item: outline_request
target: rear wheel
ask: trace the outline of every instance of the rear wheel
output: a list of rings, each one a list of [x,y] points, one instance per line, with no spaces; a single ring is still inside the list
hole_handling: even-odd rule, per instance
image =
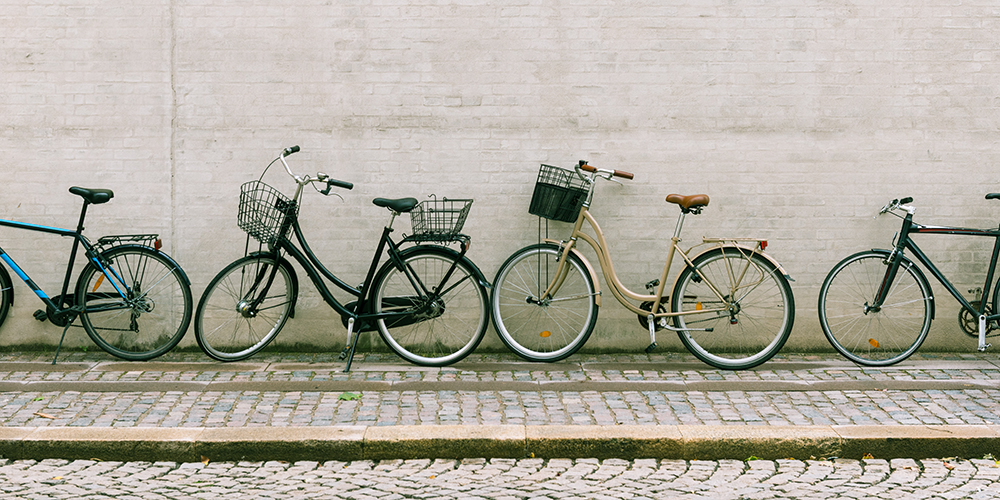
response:
[[[377,322],[381,337],[396,354],[412,363],[423,366],[446,366],[463,359],[479,345],[489,324],[488,294],[471,264],[463,258],[447,249],[435,247],[418,247],[403,254],[404,268],[397,268],[391,261],[384,265],[374,282],[376,313],[399,312],[400,316],[381,319]]]
[[[276,337],[292,312],[297,294],[297,283],[288,262],[275,260],[272,255],[252,255],[237,260],[218,273],[208,286],[198,305],[195,321],[195,333],[198,344],[207,355],[219,361],[236,361],[246,359],[264,348]]]
[[[112,248],[104,252],[102,256],[107,275],[91,263],[84,268],[77,285],[76,294],[78,305],[82,307],[80,318],[84,328],[92,340],[108,353],[126,360],[147,360],[162,355],[177,345],[184,335],[190,323],[193,300],[189,284],[178,264],[161,252],[145,246],[127,245]]]
[[[679,275],[671,301],[672,312],[706,312],[675,316],[675,323],[681,340],[690,352],[709,365],[721,369],[748,369],[766,362],[781,349],[789,337],[794,322],[794,299],[788,280],[769,259],[748,250],[737,248],[724,248],[707,252],[699,257]],[[722,295],[721,300],[712,287]]]

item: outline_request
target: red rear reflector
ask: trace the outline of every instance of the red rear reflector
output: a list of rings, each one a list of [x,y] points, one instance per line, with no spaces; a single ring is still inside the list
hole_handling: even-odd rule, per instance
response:
[[[161,239],[157,238],[154,242],[154,247],[156,250],[160,250],[162,246],[162,243]]]
[[[760,242],[761,251],[767,250],[766,249],[768,244],[766,240],[764,240]]]

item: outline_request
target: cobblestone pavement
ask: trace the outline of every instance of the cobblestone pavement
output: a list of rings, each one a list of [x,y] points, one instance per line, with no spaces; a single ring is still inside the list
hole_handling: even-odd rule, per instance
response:
[[[515,459],[419,460],[337,462],[135,463],[52,460],[37,461],[0,461],[0,499],[17,498],[133,499],[257,498],[280,499],[319,498],[367,499],[436,498],[489,499],[693,499],[780,498],[787,499],[868,498],[985,499],[1000,498],[1000,466],[992,459],[876,460],[679,461],[675,460]]]
[[[358,359],[348,374],[332,355],[270,355],[242,364],[212,363],[200,354],[171,354],[151,363],[121,363],[102,353],[72,353],[54,367],[48,364],[50,354],[0,354],[0,426],[19,427],[76,426],[87,427],[277,427],[350,425],[716,425],[1000,425],[1000,367],[994,355],[921,355],[892,368],[861,368],[832,356],[782,356],[753,371],[717,371],[684,355],[576,356],[572,363],[533,364],[498,355],[472,357],[458,366],[432,369],[414,367],[392,357],[371,355]]]
[[[1000,421],[1000,365],[995,354],[919,354],[894,368],[863,369],[834,356],[782,355],[755,370],[732,372],[715,370],[685,354],[576,356],[559,364],[529,364],[506,355],[474,355],[456,367],[418,368],[387,355],[360,355],[349,374],[332,354],[271,354],[235,364],[213,363],[198,353],[172,353],[149,363],[125,363],[99,353],[68,353],[53,367],[49,353],[0,353],[0,428],[75,427],[195,428],[240,427],[499,425],[655,426],[660,425],[712,426],[865,425],[907,426],[998,425]],[[290,462],[116,462],[93,460],[0,460],[0,499],[15,498],[330,498],[386,499],[407,498],[572,499],[579,498],[701,498],[1000,498],[1000,464],[989,455],[948,458],[886,460],[821,457],[811,460],[498,459]]]

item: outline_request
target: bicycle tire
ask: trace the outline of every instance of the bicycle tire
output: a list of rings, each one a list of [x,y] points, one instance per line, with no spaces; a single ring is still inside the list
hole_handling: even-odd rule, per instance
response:
[[[263,349],[276,337],[293,312],[298,290],[297,279],[289,263],[283,259],[277,260],[271,254],[255,254],[234,261],[215,276],[200,299],[195,317],[195,334],[198,345],[206,355],[219,361],[229,362],[246,359]],[[267,295],[253,311],[246,306],[260,297],[260,292]],[[269,286],[265,285],[276,265],[276,271]]]
[[[873,301],[886,275],[889,253],[882,251],[863,251],[845,258],[832,268],[820,289],[818,305],[820,324],[830,344],[844,357],[856,363],[868,366],[889,366],[905,359],[918,349],[927,336],[932,318],[933,300],[927,280],[913,262],[903,257],[894,282],[881,308],[873,310],[868,306]]]
[[[5,268],[0,265],[0,325],[1,327],[9,312],[9,310],[13,302],[13,285],[10,277]]]
[[[381,318],[376,322],[382,339],[401,358],[419,366],[446,366],[459,361],[475,350],[482,340],[489,325],[489,305],[488,292],[480,279],[481,274],[469,260],[446,248],[431,246],[417,246],[402,252],[401,257],[404,268],[397,267],[392,260],[384,264],[373,282],[374,313],[416,310],[421,312],[392,319]],[[444,289],[444,295],[432,300],[427,292],[435,293]],[[442,286],[442,281],[454,263],[454,270]]]
[[[671,309],[674,313],[725,308],[723,312],[675,316],[674,321],[681,341],[689,351],[702,361],[716,368],[729,370],[748,369],[762,364],[778,353],[789,337],[794,321],[794,299],[791,288],[785,276],[769,259],[745,249],[728,247],[709,251],[698,257],[679,276],[671,297]],[[721,302],[709,286],[710,281],[723,295],[725,302]]]
[[[552,362],[562,360],[578,351],[587,341],[595,326],[599,310],[592,278],[587,268],[576,255],[569,254],[568,272],[554,299],[540,301],[536,299],[548,288],[556,272],[562,252],[558,246],[551,244],[538,244],[523,248],[510,256],[497,273],[491,297],[491,314],[495,328],[502,342],[512,351],[526,360],[538,362]]]
[[[108,277],[93,263],[89,263],[80,274],[76,290],[77,305],[81,307],[80,319],[85,330],[92,340],[105,351],[119,358],[136,361],[152,359],[169,351],[179,343],[190,324],[193,300],[189,282],[179,265],[164,253],[149,247],[137,245],[123,245],[106,250],[101,254],[102,264],[108,271]],[[118,292],[119,287],[124,290],[125,298]]]

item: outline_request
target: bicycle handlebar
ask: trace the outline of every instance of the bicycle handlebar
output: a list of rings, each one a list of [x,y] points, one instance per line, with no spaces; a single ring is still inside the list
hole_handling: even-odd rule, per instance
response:
[[[321,173],[317,173],[315,178],[308,175],[301,177],[293,173],[284,158],[301,150],[300,146],[296,145],[285,148],[279,158],[287,173],[301,186],[315,182],[321,182],[326,183],[326,188],[318,191],[325,195],[329,195],[331,187],[335,187],[350,190],[354,187],[353,183],[330,178],[327,174]]]
[[[901,208],[911,214],[915,211],[915,208],[907,205],[913,201],[913,197],[907,197],[900,199],[894,199],[881,208],[878,215],[881,215]]]
[[[612,176],[624,178],[630,180],[634,180],[634,174],[626,171],[601,169],[589,165],[585,160],[580,160],[578,167],[582,170],[593,173],[604,174],[609,178]]]

